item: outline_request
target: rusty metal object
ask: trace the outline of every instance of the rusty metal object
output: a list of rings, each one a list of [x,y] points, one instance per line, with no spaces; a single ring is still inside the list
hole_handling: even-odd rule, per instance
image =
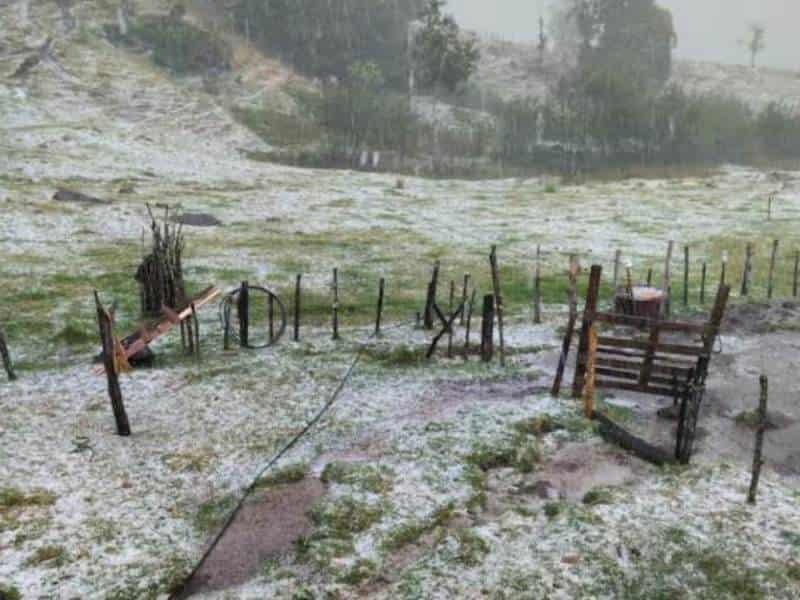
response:
[[[624,287],[618,288],[614,298],[615,312],[625,315],[651,319],[656,319],[660,316],[666,297],[663,291],[656,288],[644,286],[634,286],[630,291]]]

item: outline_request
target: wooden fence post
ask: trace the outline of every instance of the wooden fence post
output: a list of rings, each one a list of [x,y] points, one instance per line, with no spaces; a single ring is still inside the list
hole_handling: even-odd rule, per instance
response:
[[[338,278],[338,268],[333,268],[332,295],[333,295],[332,302],[332,340],[339,340],[339,324],[338,317],[339,301]]]
[[[466,308],[468,299],[468,292],[470,276],[469,274],[464,274],[463,280],[462,295],[462,303]],[[460,325],[463,326],[465,322],[465,315],[466,311],[462,311],[460,318]]]
[[[771,253],[769,270],[768,279],[768,299],[772,301],[774,289],[774,278],[776,262],[779,244],[779,240],[775,239],[773,242],[772,252]]]
[[[477,293],[477,289],[473,287],[468,306],[466,322],[465,323],[465,334],[464,357],[466,361],[468,359],[470,344],[470,336],[472,316]]]
[[[560,394],[561,385],[564,371],[565,370],[577,320],[577,279],[579,268],[576,257],[571,255],[568,273],[569,280],[568,292],[569,317],[566,330],[562,344],[562,348],[553,385],[551,389],[551,396],[556,397]]]
[[[726,274],[728,259],[728,255],[727,251],[723,251],[721,258],[721,267],[720,280],[719,287],[726,285]]]
[[[793,274],[793,297],[796,298],[798,297],[798,277],[800,274],[800,250],[796,250],[795,255],[794,267]]]
[[[647,286],[650,287],[652,286],[653,274],[653,269],[649,267],[647,274]]]
[[[536,258],[534,280],[533,298],[534,310],[534,324],[541,324],[541,306],[542,302],[541,291],[541,249],[540,245],[537,245],[536,252]]]
[[[662,289],[666,295],[668,294],[670,289],[671,283],[671,264],[674,245],[674,241],[670,240],[668,244],[667,252],[666,253],[664,270],[662,282]]]
[[[586,369],[586,357],[589,346],[589,329],[593,325],[598,304],[600,283],[602,274],[602,267],[599,265],[593,265],[591,269],[589,283],[585,305],[579,341],[574,380],[573,383],[573,398],[580,398],[583,390],[584,380]]]
[[[240,347],[247,347],[249,344],[249,285],[247,281],[242,281],[238,298],[237,309],[239,320],[239,329]]]
[[[299,343],[300,337],[299,333],[300,331],[301,298],[301,283],[302,275],[297,273],[296,277],[294,311],[294,341]]]
[[[689,246],[685,244],[684,249],[684,276],[683,281],[684,285],[683,294],[683,304],[684,308],[688,307],[689,297],[689,279],[690,259],[689,252],[690,254]]]
[[[381,324],[384,301],[385,287],[385,278],[380,278],[379,284],[379,288],[376,319],[375,330],[375,335],[376,337],[380,336],[381,332]]]
[[[101,341],[103,362],[108,384],[108,391],[117,428],[118,436],[129,436],[131,432],[128,417],[124,405],[116,367],[115,354],[115,344],[113,336],[111,319],[107,311],[103,308],[96,289],[94,293],[100,339]]]
[[[703,260],[701,270],[701,279],[700,296],[699,300],[701,305],[705,304],[706,281],[707,275],[707,262]]]
[[[615,294],[619,284],[619,275],[621,263],[621,250],[617,249],[615,253],[613,268],[613,288]]]
[[[753,252],[751,243],[747,243],[746,248],[745,265],[744,263],[741,288],[741,296],[749,296],[749,286],[752,267],[752,260]]]
[[[451,279],[450,285],[449,294],[448,315],[448,319],[453,315],[455,296],[455,281]],[[453,353],[453,327],[449,327],[448,336],[447,357],[452,359]],[[463,307],[462,309],[462,315],[463,313]]]
[[[484,296],[483,305],[481,339],[481,357],[484,362],[491,362],[494,352],[493,335],[494,331],[495,303],[494,295],[490,294]]]
[[[756,436],[753,461],[751,482],[748,494],[748,503],[755,504],[761,469],[763,464],[762,456],[764,435],[767,427],[768,378],[763,374],[760,378],[760,396],[758,413],[759,421]]]
[[[503,320],[504,308],[504,304],[501,292],[498,263],[496,249],[494,244],[491,249],[490,258],[490,262],[494,295],[496,304],[496,310],[498,325],[500,362],[501,366],[505,366],[504,324]]]
[[[272,344],[274,341],[274,297],[270,293],[267,300],[268,326],[269,343]]]
[[[595,386],[596,357],[597,351],[597,331],[596,324],[592,324],[589,329],[588,336],[588,343],[586,363],[586,373],[582,392],[583,402],[583,411],[585,419],[592,419],[594,412]]]
[[[9,349],[8,348],[7,341],[4,332],[0,329],[0,358],[2,358],[3,365],[8,377],[9,381],[13,381],[17,379],[15,372],[14,372]]]
[[[440,267],[440,261],[437,260],[434,265],[431,279],[428,286],[426,302],[423,318],[423,322],[424,328],[428,330],[433,329],[434,323],[434,311],[433,307],[436,301],[438,282]]]
[[[200,360],[201,356],[200,344],[199,321],[195,304],[191,303],[192,320],[194,332],[194,339],[193,350],[197,359]]]

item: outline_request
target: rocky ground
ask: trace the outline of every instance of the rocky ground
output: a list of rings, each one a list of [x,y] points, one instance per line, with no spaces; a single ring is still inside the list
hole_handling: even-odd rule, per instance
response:
[[[797,306],[788,302],[800,211],[800,172],[773,173],[730,167],[693,178],[565,185],[548,178],[464,182],[288,168],[247,160],[247,152],[264,143],[232,118],[223,100],[203,91],[202,82],[175,79],[140,54],[110,45],[93,23],[114,14],[96,3],[78,2],[74,9],[84,27],[57,38],[52,57],[23,79],[8,78],[21,60],[11,49],[35,46],[62,26],[50,6],[33,5],[24,25],[14,2],[0,13],[4,41],[0,90],[0,326],[6,331],[20,379],[0,386],[0,590],[27,598],[158,598],[178,588],[255,475],[327,403],[358,355],[359,361],[333,407],[261,480],[256,493],[192,584],[198,598],[350,598],[799,597],[797,493]],[[700,260],[706,260],[716,282],[723,249],[729,253],[728,272],[738,285],[745,242],[756,244],[753,298],[764,299],[771,239],[781,239],[775,302],[767,306],[735,297],[719,354],[714,356],[697,460],[690,469],[656,469],[603,442],[572,400],[547,396],[562,328],[567,255],[610,266],[616,248],[632,259],[637,279],[653,266],[659,280],[667,239],[691,248],[690,307],[676,307],[687,316],[708,309],[698,302]],[[133,275],[141,259],[148,202],[187,216],[186,276],[193,292],[213,283],[227,290],[243,279],[272,286],[290,303],[295,273],[303,273],[305,305],[301,344],[286,340],[264,352],[223,351],[216,306],[201,312],[202,361],[182,357],[175,334],[156,343],[157,367],[122,378],[133,437],[116,437],[103,381],[89,366],[96,349],[92,289],[117,306],[117,328],[126,331],[137,323],[138,295]],[[442,260],[444,284],[469,272],[482,292],[489,289],[487,249],[497,243],[507,304],[508,366],[440,355],[430,363],[421,356],[432,335],[413,326],[433,260]],[[767,462],[757,507],[745,505],[752,438],[748,422],[762,371],[770,376],[773,428],[768,435]],[[648,439],[667,444],[675,424],[657,420],[658,401],[617,393],[602,400],[618,419]],[[531,326],[531,282],[536,244],[544,250],[545,323]],[[340,267],[343,341],[330,340],[330,272]],[[378,277],[388,279],[386,333],[380,340],[370,339]],[[82,192],[104,202],[73,202],[58,189]],[[679,290],[683,256],[678,250],[673,268]],[[777,192],[769,221],[765,199]],[[459,350],[466,332],[458,327],[455,347]]]

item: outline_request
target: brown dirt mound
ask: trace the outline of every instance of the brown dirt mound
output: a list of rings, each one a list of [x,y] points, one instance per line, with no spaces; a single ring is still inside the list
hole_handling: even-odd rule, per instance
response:
[[[317,478],[307,478],[299,482],[278,486],[258,495],[244,505],[232,524],[201,568],[187,585],[180,597],[185,598],[200,592],[224,589],[244,583],[256,575],[265,560],[281,555],[290,549],[296,540],[311,533],[313,525],[308,515],[310,508],[325,492],[325,486]]]

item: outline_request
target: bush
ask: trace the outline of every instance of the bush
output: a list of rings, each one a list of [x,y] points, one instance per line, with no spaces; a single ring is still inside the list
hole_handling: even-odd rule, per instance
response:
[[[129,36],[139,40],[152,50],[154,62],[179,74],[191,74],[202,73],[212,69],[227,70],[231,68],[232,52],[227,43],[214,33],[205,31],[172,17],[152,17],[139,21],[131,26]]]

